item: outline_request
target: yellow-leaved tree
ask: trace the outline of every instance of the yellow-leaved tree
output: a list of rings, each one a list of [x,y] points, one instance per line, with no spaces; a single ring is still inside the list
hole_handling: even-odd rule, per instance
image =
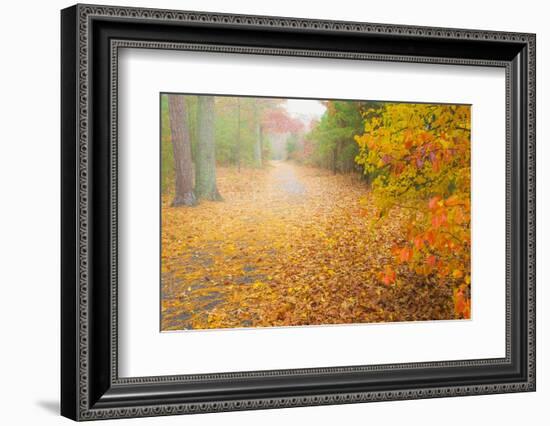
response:
[[[447,285],[451,287],[456,318],[470,318],[470,254],[471,246],[470,223],[470,140],[471,134],[470,105],[384,103],[363,111],[364,133],[355,137],[360,151],[355,160],[372,179],[372,188],[380,218],[384,218],[392,209],[399,208],[410,213],[404,233],[407,237],[392,248],[393,262],[385,266],[378,276],[385,285],[395,285],[412,274],[437,285]]]

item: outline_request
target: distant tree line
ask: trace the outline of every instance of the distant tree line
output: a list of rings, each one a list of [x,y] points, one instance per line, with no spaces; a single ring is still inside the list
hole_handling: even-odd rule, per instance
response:
[[[354,136],[363,133],[365,120],[365,112],[371,108],[377,108],[380,103],[360,101],[339,101],[331,100],[322,102],[326,107],[326,111],[319,120],[311,122],[308,131],[302,139],[289,138],[287,148],[289,153],[289,157],[303,163],[312,165],[330,170],[334,173],[363,173],[363,168],[354,161],[359,153],[359,148]],[[368,180],[368,173],[363,176]]]
[[[290,117],[284,106],[285,99],[194,95],[162,94],[161,99],[161,184],[163,193],[174,190],[173,206],[194,205],[201,199],[216,201],[223,199],[217,187],[216,166],[220,165],[236,167],[239,171],[242,167],[262,168],[271,156],[271,140],[304,130],[300,120]]]

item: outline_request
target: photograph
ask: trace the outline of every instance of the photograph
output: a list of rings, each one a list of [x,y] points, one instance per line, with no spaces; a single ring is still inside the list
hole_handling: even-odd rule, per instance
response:
[[[160,317],[161,331],[303,326],[449,320],[469,320],[471,316],[471,241],[471,104],[369,100],[319,99],[180,93],[160,93],[160,112]]]

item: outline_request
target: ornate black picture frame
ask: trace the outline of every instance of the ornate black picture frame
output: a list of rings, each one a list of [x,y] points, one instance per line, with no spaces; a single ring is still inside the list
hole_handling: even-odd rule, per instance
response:
[[[77,5],[61,11],[62,43],[62,144],[62,281],[61,295],[62,337],[61,414],[75,420],[84,420],[240,410],[529,391],[535,391],[535,35],[517,33],[314,20],[85,5]],[[117,54],[121,47],[207,51],[441,64],[480,65],[505,68],[506,76],[506,199],[506,349],[505,358],[362,366],[327,366],[323,368],[172,376],[120,378],[118,374],[117,279]]]

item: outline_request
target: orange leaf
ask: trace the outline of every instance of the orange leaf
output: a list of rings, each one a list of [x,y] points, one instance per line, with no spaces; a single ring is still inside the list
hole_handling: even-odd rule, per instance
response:
[[[458,316],[462,316],[462,318],[468,319],[470,316],[470,300],[466,298],[464,292],[460,289],[455,289],[454,294],[454,302],[455,314]]]
[[[452,195],[452,196],[445,200],[445,204],[448,206],[455,206],[460,203],[460,202],[457,196],[456,195]]]
[[[445,225],[447,222],[447,216],[445,212],[441,212],[440,214],[435,214],[437,215],[432,216],[432,225],[434,228],[438,228]]]
[[[399,258],[400,262],[407,262],[411,260],[413,255],[413,249],[408,247],[404,247],[400,250],[399,254]]]
[[[440,196],[436,196],[432,198],[431,198],[428,203],[429,209],[434,210],[436,207],[437,209],[437,204],[441,198]]]
[[[435,242],[435,236],[434,232],[430,230],[425,234],[425,238],[428,243],[433,246]]]
[[[382,281],[385,285],[389,285],[395,281],[396,277],[396,272],[388,265],[386,265],[385,268],[384,273],[381,274],[381,277]]]

